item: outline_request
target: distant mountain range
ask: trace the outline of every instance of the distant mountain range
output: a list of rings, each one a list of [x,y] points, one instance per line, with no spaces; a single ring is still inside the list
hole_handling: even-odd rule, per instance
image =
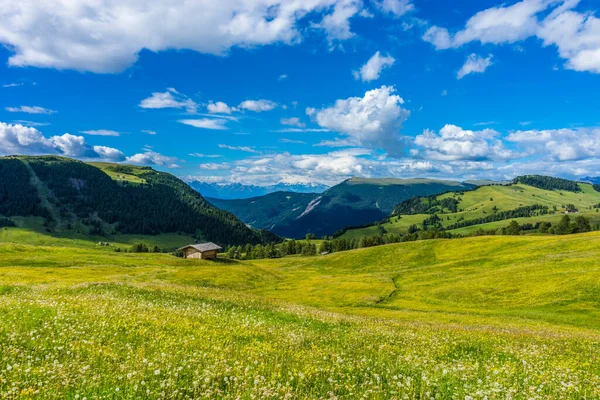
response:
[[[188,184],[200,193],[205,197],[220,199],[245,199],[262,196],[272,193],[277,192],[314,193],[321,193],[328,189],[328,186],[316,183],[312,184],[289,184],[283,183],[267,186],[245,185],[239,183],[223,184],[193,181]]]
[[[207,197],[207,200],[217,207],[231,212],[254,229],[267,229],[276,234],[284,237],[299,238],[311,233],[318,236],[331,235],[338,230],[348,226],[355,226],[379,220],[389,215],[397,204],[416,196],[429,196],[451,191],[470,190],[477,186],[461,182],[426,179],[397,179],[391,178],[381,179],[351,178],[319,194],[303,194],[287,192],[278,192],[247,199],[226,200]]]

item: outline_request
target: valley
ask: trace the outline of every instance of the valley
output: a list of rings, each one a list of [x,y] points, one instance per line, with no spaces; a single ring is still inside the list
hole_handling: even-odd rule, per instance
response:
[[[388,215],[398,203],[416,196],[429,196],[455,190],[469,190],[476,186],[455,181],[449,181],[425,179],[380,179],[352,178],[332,187],[321,194],[294,194],[283,192],[277,192],[265,196],[247,199],[231,200],[208,199],[216,206],[231,212],[255,229],[267,229],[282,237],[299,239],[308,234],[313,234],[319,237],[331,235],[340,229],[353,225],[358,225],[380,220]]]

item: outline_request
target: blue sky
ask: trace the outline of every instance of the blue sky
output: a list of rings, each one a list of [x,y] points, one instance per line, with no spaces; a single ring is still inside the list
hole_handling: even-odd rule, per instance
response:
[[[526,173],[550,174],[572,178],[600,174],[600,15],[597,1],[555,0],[492,1],[390,0],[230,0],[217,3],[206,0],[194,2],[156,0],[58,1],[55,5],[36,0],[0,6],[0,145],[0,154],[58,154],[82,159],[135,163],[167,170],[186,179],[265,185],[282,182],[315,182],[331,184],[352,176],[382,177],[507,178]]]

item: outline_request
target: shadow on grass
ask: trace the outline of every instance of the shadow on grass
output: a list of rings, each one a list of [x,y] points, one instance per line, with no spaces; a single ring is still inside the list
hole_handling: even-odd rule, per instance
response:
[[[237,260],[226,258],[216,258],[214,259],[208,260],[208,261],[216,264],[231,265],[240,264],[239,260]]]

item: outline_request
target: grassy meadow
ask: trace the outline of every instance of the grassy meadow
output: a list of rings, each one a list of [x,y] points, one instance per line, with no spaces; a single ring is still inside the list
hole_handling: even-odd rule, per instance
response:
[[[565,205],[572,204],[579,209],[580,214],[589,219],[592,226],[600,225],[600,212],[592,207],[600,204],[600,192],[595,191],[590,184],[580,183],[581,193],[563,191],[545,190],[522,184],[483,186],[471,191],[447,193],[436,197],[439,199],[452,198],[459,200],[458,207],[459,211],[455,213],[447,212],[438,214],[442,219],[442,225],[446,227],[463,220],[467,221],[486,217],[493,214],[494,207],[501,211],[516,209],[523,206],[534,205],[548,206],[550,208],[557,207],[556,214],[546,215],[524,218],[512,218],[520,224],[544,221],[554,223],[558,222],[564,213]],[[388,232],[398,234],[406,234],[411,225],[422,226],[423,221],[431,215],[425,214],[392,216],[389,222],[380,225]],[[488,230],[506,227],[510,222],[511,220],[499,221],[454,229],[449,232],[460,234],[470,234],[480,229]],[[344,233],[341,238],[350,239],[379,234],[377,225],[364,228],[351,229]]]
[[[375,247],[317,257],[249,261],[215,260],[182,260],[166,254],[115,253],[111,249],[64,240],[45,245],[12,240],[7,229],[0,241],[0,398],[120,399],[125,398],[234,398],[501,399],[600,398],[600,233],[560,236],[483,237],[415,242]]]

